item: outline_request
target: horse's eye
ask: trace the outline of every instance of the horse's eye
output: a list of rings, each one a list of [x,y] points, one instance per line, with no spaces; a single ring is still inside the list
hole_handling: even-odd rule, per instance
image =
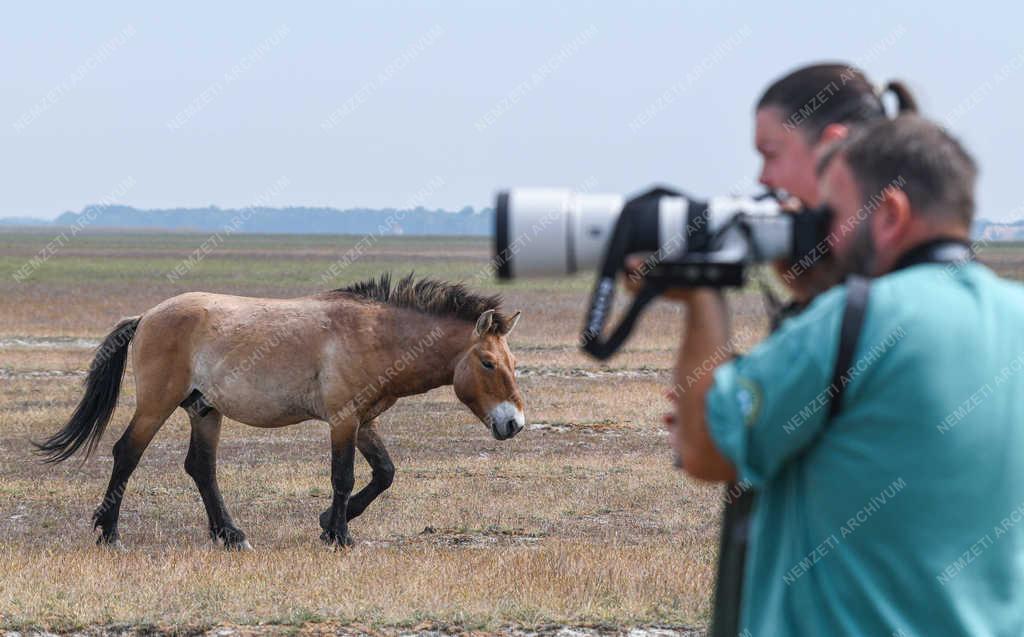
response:
[[[484,368],[489,369],[494,369],[494,363],[488,360],[481,360],[481,362]]]

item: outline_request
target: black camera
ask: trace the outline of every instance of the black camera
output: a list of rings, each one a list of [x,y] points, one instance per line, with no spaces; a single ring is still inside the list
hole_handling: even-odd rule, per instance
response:
[[[600,360],[610,357],[624,343],[643,307],[671,287],[727,287],[744,285],[748,265],[780,259],[799,260],[824,253],[832,216],[827,209],[808,209],[796,213],[784,210],[776,197],[715,197],[705,201],[659,186],[628,200],[618,195],[584,194],[558,189],[515,189],[499,193],[496,206],[495,251],[499,279],[570,274],[595,267],[598,274],[581,340],[583,349]],[[613,305],[616,275],[623,270],[627,254],[648,253],[642,272],[644,285],[624,317],[606,340],[602,336]]]

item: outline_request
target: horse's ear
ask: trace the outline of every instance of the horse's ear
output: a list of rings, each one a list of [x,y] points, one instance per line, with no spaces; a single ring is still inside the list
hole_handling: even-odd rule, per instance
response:
[[[504,330],[503,335],[506,336],[515,328],[518,322],[521,317],[521,311],[516,311],[513,315],[509,320],[508,327]]]
[[[479,338],[488,333],[492,325],[494,310],[493,309],[482,312],[478,319],[474,331],[474,336]]]

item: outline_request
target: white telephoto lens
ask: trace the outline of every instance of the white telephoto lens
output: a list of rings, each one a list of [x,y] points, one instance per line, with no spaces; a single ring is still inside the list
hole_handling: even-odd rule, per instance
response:
[[[573,271],[593,271],[597,269],[603,257],[616,223],[622,211],[625,201],[623,196],[615,194],[577,194],[574,199],[571,209],[569,232]]]
[[[562,276],[582,270],[594,270],[601,258],[613,226],[621,211],[624,200],[621,195],[585,195],[566,189],[521,188],[508,191],[503,210],[498,210],[499,240],[496,256],[505,269],[504,278],[547,276]]]

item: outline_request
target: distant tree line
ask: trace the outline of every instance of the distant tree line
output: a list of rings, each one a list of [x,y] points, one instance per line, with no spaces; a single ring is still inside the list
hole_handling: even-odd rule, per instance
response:
[[[227,209],[215,207],[144,210],[126,206],[88,206],[80,212],[66,212],[53,221],[53,225],[68,226],[76,224],[83,217],[91,217],[90,227],[138,229],[142,228],[210,232],[220,231],[230,227],[233,232],[258,233],[333,234],[489,235],[493,230],[493,210],[488,208],[477,211],[468,206],[457,212],[419,207],[412,209],[345,209],[300,207]]]

